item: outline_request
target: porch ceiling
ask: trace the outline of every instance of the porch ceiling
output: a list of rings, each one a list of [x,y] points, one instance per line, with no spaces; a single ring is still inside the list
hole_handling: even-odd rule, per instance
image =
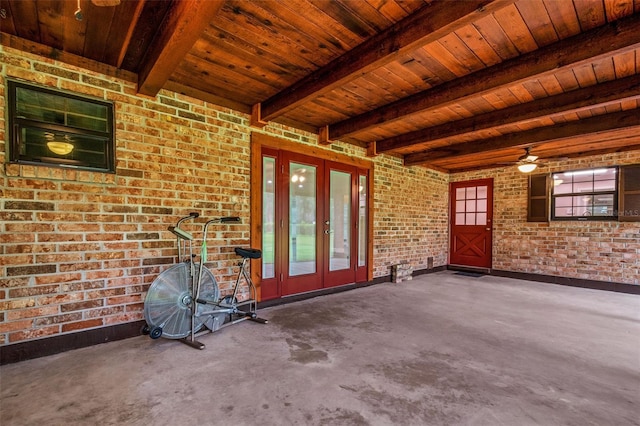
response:
[[[516,162],[527,146],[541,158],[573,157],[640,148],[640,0],[468,0],[464,1],[410,0],[176,0],[172,1],[122,0],[118,6],[96,6],[109,0],[80,0],[84,20],[75,20],[77,0],[0,0],[1,44],[55,58],[71,64],[136,81],[140,93],[154,96],[162,87],[250,114],[256,124],[272,121],[319,133],[321,142],[339,140],[368,147],[370,155],[385,153],[402,156],[406,165],[420,165],[452,172],[499,166]]]

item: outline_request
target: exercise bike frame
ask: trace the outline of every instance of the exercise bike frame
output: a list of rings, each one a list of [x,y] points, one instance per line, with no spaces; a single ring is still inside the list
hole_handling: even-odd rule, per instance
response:
[[[222,217],[209,220],[204,224],[199,263],[194,261],[196,256],[192,249],[192,242],[194,238],[190,233],[180,228],[181,223],[200,217],[198,213],[193,212],[188,216],[181,218],[175,226],[170,226],[169,230],[177,237],[178,257],[179,263],[184,255],[189,255],[186,261],[189,265],[190,289],[190,296],[185,301],[190,313],[190,329],[189,336],[179,339],[184,343],[197,349],[204,349],[205,345],[197,340],[196,337],[206,333],[214,332],[231,325],[247,320],[264,324],[268,321],[257,316],[257,291],[247,270],[251,258],[256,259],[261,257],[260,250],[254,249],[235,248],[235,252],[242,257],[232,294],[216,300],[205,299],[201,297],[201,288],[204,270],[206,269],[207,255],[207,237],[208,227],[214,223],[240,223],[240,217]],[[242,278],[247,282],[250,298],[239,303],[237,298]],[[149,333],[152,338],[162,337],[161,327],[149,325],[145,328],[152,326]],[[197,331],[196,318],[205,326],[205,330]],[[196,275],[196,263],[198,272]]]

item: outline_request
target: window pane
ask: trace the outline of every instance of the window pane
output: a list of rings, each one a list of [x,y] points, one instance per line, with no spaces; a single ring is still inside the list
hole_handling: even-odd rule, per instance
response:
[[[477,198],[479,199],[483,198],[487,198],[487,186],[480,186],[478,187],[477,188]]]
[[[458,225],[465,225],[465,213],[456,213],[456,220],[455,224]]]
[[[361,175],[359,178],[359,215],[358,224],[359,230],[358,253],[358,267],[366,266],[367,242],[367,190],[368,186],[367,181],[367,176]]]
[[[476,224],[479,225],[483,225],[483,226],[487,224],[487,217],[486,213],[477,213],[476,218]]]
[[[595,196],[594,197],[594,203],[593,214],[597,216],[612,216],[614,212],[614,194],[600,194]]]
[[[466,199],[475,199],[476,197],[476,187],[467,187],[466,190]]]
[[[572,192],[572,186],[573,188],[572,182],[571,180],[567,181],[562,179],[555,179],[554,182],[554,188],[553,190],[554,194],[567,194]],[[555,184],[555,182],[562,182],[556,185]]]
[[[615,191],[616,181],[614,180],[598,180],[594,182],[594,191]]]
[[[329,199],[330,205],[329,234],[329,270],[332,271],[350,269],[351,227],[351,174],[345,172],[334,170],[330,170],[330,195]]]
[[[108,139],[86,135],[73,135],[65,133],[47,131],[43,129],[23,126],[20,130],[20,156],[26,161],[46,158],[51,162],[55,162],[102,169],[107,169],[106,152],[108,144]]]
[[[477,211],[480,212],[486,212],[487,210],[487,200],[485,199],[479,199],[477,202]]]
[[[475,213],[466,213],[466,217],[465,219],[466,225],[473,225],[477,224],[475,222],[476,217]]]
[[[262,278],[273,278],[275,275],[274,265],[275,253],[275,210],[276,206],[275,201],[275,158],[267,157],[263,157],[263,192],[262,203],[263,207],[262,228]]]
[[[457,188],[456,191],[456,200],[464,200],[465,198],[465,189],[463,188]]]
[[[586,181],[588,182],[582,181],[578,182],[574,181],[573,188],[573,192],[576,193],[589,192],[593,192],[593,182],[591,181]]]
[[[466,203],[466,212],[475,212],[476,210],[476,201],[474,200],[467,200]]]
[[[574,212],[574,216],[592,216],[593,214],[592,208],[593,202],[593,197],[589,195],[583,196],[574,196],[573,199]]]
[[[555,210],[555,214],[554,212],[555,217],[572,217],[573,215],[572,210],[569,206],[569,208],[560,207],[556,207]]]
[[[574,183],[583,182],[592,182],[593,180],[593,172],[587,171],[583,171],[585,172],[576,172],[572,174],[571,175],[572,178]]]
[[[316,167],[292,162],[290,166],[290,172],[289,193],[290,197],[289,214],[289,275],[294,276],[313,273],[316,271]]]
[[[456,201],[456,212],[463,212],[465,211],[465,207],[466,203],[463,199],[462,201]]]
[[[573,216],[573,197],[557,197],[555,200],[555,217],[569,217]]]
[[[565,207],[572,207],[573,205],[573,198],[571,197],[557,197],[556,200],[556,206]]]

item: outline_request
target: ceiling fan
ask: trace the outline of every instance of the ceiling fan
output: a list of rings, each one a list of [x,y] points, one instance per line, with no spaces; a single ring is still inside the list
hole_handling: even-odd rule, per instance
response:
[[[538,165],[537,161],[539,157],[530,153],[530,147],[526,147],[523,155],[519,157],[517,162],[516,162],[518,170],[523,173],[529,173],[536,169]]]
[[[552,157],[548,157],[545,159],[540,159],[539,156],[531,154],[532,147],[526,147],[524,149],[525,153],[516,160],[518,161],[501,163],[499,164],[512,165],[516,165],[519,171],[523,173],[529,173],[535,170],[538,166],[542,166],[547,162],[551,160],[556,161],[562,161],[570,158],[565,156]]]
[[[505,162],[499,163],[506,165],[516,165],[519,171],[523,173],[529,173],[535,170],[539,165],[543,164],[543,161],[540,161],[538,156],[531,154],[531,147],[526,147],[524,154],[519,157],[517,161]]]

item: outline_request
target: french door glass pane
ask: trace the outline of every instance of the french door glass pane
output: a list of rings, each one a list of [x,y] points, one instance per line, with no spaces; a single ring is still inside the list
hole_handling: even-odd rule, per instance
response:
[[[289,183],[290,187],[289,192],[289,275],[293,276],[316,273],[316,230],[317,224],[316,211],[316,167],[308,165],[291,162],[289,168],[290,176]]]
[[[361,175],[359,178],[359,205],[358,232],[359,236],[358,247],[358,267],[362,267],[366,265],[367,232],[367,176]]]
[[[269,157],[263,157],[263,195],[262,240],[262,279],[273,278],[275,275],[274,267],[275,249],[275,214],[276,210],[275,197],[275,158]]]
[[[330,170],[330,201],[329,236],[329,267],[330,271],[342,270],[350,268],[350,251],[351,243],[350,239],[351,233],[351,221],[350,217],[351,207],[351,174],[340,171]]]

